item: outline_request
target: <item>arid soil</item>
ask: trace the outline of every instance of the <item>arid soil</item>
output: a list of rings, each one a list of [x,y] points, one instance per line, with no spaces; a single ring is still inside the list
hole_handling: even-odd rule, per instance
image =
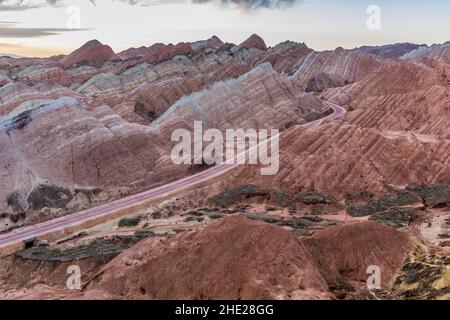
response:
[[[169,159],[173,144],[170,137],[175,128],[193,130],[194,121],[202,121],[204,127],[224,131],[229,128],[280,129],[280,170],[273,176],[261,176],[259,165],[243,165],[221,177],[127,216],[86,229],[59,241],[37,241],[34,247],[0,258],[0,299],[446,299],[450,299],[450,100],[450,43],[427,47],[407,43],[318,52],[301,43],[287,41],[269,49],[261,37],[254,35],[239,45],[225,43],[217,37],[191,43],[161,44],[115,52],[107,45],[93,39],[71,54],[44,58],[0,58],[0,233],[112,201],[189,175],[204,169],[201,165],[176,165]],[[67,267],[78,264],[82,272],[80,291],[66,288]],[[343,107],[347,112],[339,118],[308,124],[333,112],[325,100]],[[380,270],[380,287],[374,289],[366,283],[374,266]]]
[[[410,186],[379,198],[361,194],[340,202],[329,194],[318,192],[288,194],[274,188],[267,188],[255,185],[242,185],[199,202],[193,201],[191,195],[171,199],[130,216],[112,221],[83,231],[54,243],[41,243],[37,246],[3,258],[0,273],[1,297],[19,299],[293,299],[448,299],[449,288],[448,275],[450,246],[444,242],[430,243],[430,233],[442,238],[450,230],[448,208],[431,208],[444,201],[449,201],[448,186]],[[67,267],[77,265],[82,271],[82,290],[70,290],[66,289]],[[374,289],[367,287],[368,269],[376,265],[380,271],[380,288]],[[444,217],[437,222],[435,216]]]

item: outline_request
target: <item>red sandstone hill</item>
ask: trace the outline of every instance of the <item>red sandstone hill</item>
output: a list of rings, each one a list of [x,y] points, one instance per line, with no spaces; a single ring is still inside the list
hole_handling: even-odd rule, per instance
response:
[[[265,51],[266,49],[267,51],[267,47],[263,39],[257,35],[255,34],[254,34],[251,36],[239,45],[240,47],[245,48],[254,48]]]
[[[193,42],[191,45],[194,51],[199,52],[197,51],[201,51],[205,49],[217,49],[221,48],[224,44],[220,38],[214,35],[210,38],[206,40]]]
[[[365,53],[372,54],[378,56],[382,58],[387,58],[398,59],[406,55],[411,52],[413,52],[418,49],[422,49],[426,47],[426,45],[419,45],[411,43],[398,43],[396,44],[392,44],[380,46],[365,46],[358,48],[358,50]]]
[[[426,53],[413,55],[394,61],[383,56],[339,48],[333,51],[317,52],[299,43],[285,42],[268,49],[258,36],[253,36],[241,46],[225,45],[216,36],[200,42],[153,46],[127,50],[115,56],[108,47],[95,40],[89,42],[68,56],[43,59],[28,58],[18,59],[0,57],[0,124],[0,160],[1,166],[0,211],[7,220],[0,223],[1,228],[21,225],[7,219],[13,216],[45,218],[83,208],[88,201],[73,194],[77,189],[103,190],[94,203],[104,202],[127,193],[133,193],[187,174],[188,170],[173,165],[170,161],[170,142],[166,139],[173,128],[189,126],[193,119],[203,119],[210,127],[273,126],[283,129],[294,126],[282,136],[280,172],[269,179],[259,176],[259,168],[245,166],[220,180],[220,186],[232,186],[246,182],[277,186],[295,191],[317,189],[330,192],[338,197],[363,190],[383,194],[386,184],[405,185],[414,182],[430,183],[450,179],[448,98],[449,72],[447,45],[438,45],[428,48]],[[299,128],[295,126],[316,118],[326,111],[319,98],[333,101],[347,108],[349,112],[339,120],[307,128]],[[60,199],[54,199],[38,210],[32,210],[28,197],[41,189],[59,187],[72,195],[55,208]],[[9,198],[17,196],[20,205],[11,206]],[[46,209],[52,213],[42,214]]]
[[[336,201],[384,195],[393,188],[418,183],[450,182],[450,110],[449,105],[450,53],[448,44],[427,47],[403,44],[371,48],[317,52],[300,43],[287,42],[268,48],[260,37],[254,35],[238,46],[224,43],[216,37],[196,42],[132,48],[115,55],[109,47],[93,40],[67,56],[57,56],[46,59],[0,57],[0,231],[35,223],[110,201],[190,174],[196,168],[175,166],[170,159],[171,144],[170,135],[176,128],[191,128],[193,120],[202,120],[209,128],[284,128],[280,141],[280,170],[275,176],[262,177],[258,166],[242,166],[192,193],[190,201],[195,202],[245,183],[274,187],[295,194],[302,192],[328,192]],[[229,217],[193,232],[186,232],[169,239],[147,238],[110,262],[90,281],[82,294],[87,298],[261,299],[334,298],[341,287],[364,285],[368,264],[381,267],[383,288],[389,290],[411,247],[411,229],[419,229],[424,239],[435,245],[447,245],[448,197],[445,190],[431,197],[444,197],[439,207],[423,213],[426,224],[416,220],[410,229],[394,230],[374,222],[355,222],[343,212],[329,211],[330,205],[325,202],[321,212],[335,215],[341,223],[302,238],[278,226],[252,221],[240,216]],[[330,112],[323,100],[333,101],[347,109],[347,113],[338,119],[305,126],[299,126]],[[322,219],[300,206],[300,212],[287,207],[281,214],[318,222]],[[395,208],[382,214],[398,214],[412,208]],[[52,297],[52,289],[46,288],[43,296]],[[173,215],[181,214],[180,209],[169,211]],[[61,291],[57,297],[71,296]]]
[[[408,253],[412,249],[412,244],[410,235],[371,221],[355,223],[337,226],[332,226],[318,232],[311,237],[305,240],[307,246],[319,263],[322,273],[331,286],[337,287],[346,281],[353,282],[360,282],[364,283],[368,277],[367,268],[370,266],[376,266],[380,268],[381,276],[381,283],[383,288],[391,288],[394,280],[404,263]]]
[[[360,297],[370,297],[366,285],[368,266],[380,267],[382,289],[392,293],[394,279],[398,276],[412,248],[411,236],[404,232],[393,229],[374,222],[356,222],[328,227],[315,232],[312,236],[300,237],[282,227],[259,221],[252,220],[242,215],[233,215],[169,238],[156,236],[144,239],[106,263],[94,256],[76,261],[88,275],[83,277],[83,288],[81,292],[67,290],[60,285],[70,261],[46,260],[52,252],[44,250],[36,251],[36,260],[13,257],[6,259],[0,269],[0,285],[7,283],[8,292],[4,294],[0,291],[0,297],[43,299],[244,299],[328,299]],[[16,270],[34,270],[32,275],[24,275]],[[53,277],[46,283],[45,275]],[[27,284],[33,278],[33,285]],[[19,290],[26,283],[26,289]],[[100,245],[96,250],[103,251]]]
[[[319,270],[314,258],[305,245],[288,231],[265,223],[252,221],[240,215],[223,219],[198,232],[184,234],[168,241],[160,242],[156,239],[145,240],[107,264],[87,287],[84,297],[91,299],[119,298],[180,299],[307,299],[330,298],[327,285]]]
[[[103,44],[97,40],[91,40],[85,44],[81,47],[62,59],[61,62],[64,68],[83,65],[89,65],[98,66],[102,64],[109,59],[115,56],[115,54],[112,49],[108,46]]]
[[[332,51],[311,52],[299,60],[293,69],[291,78],[297,86],[303,90],[310,92],[320,92],[326,89],[336,87],[342,87],[353,82],[361,80],[377,71],[382,67],[391,63],[391,61],[382,59],[376,56],[363,53],[357,50],[345,50],[340,47]]]
[[[225,217],[202,230],[181,235],[169,240],[148,239],[143,241],[108,263],[86,287],[84,298],[95,299],[127,298],[136,299],[316,299],[333,298],[328,287],[337,288],[365,282],[369,275],[366,272],[368,266],[375,265],[380,268],[383,288],[388,289],[392,287],[394,276],[398,274],[411,247],[410,235],[373,222],[364,222],[327,228],[304,240],[299,239],[290,232],[280,227],[250,220],[242,216]]]

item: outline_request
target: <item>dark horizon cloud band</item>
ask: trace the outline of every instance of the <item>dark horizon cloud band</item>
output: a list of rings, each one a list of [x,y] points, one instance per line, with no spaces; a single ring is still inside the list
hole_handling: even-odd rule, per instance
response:
[[[8,39],[16,38],[35,38],[59,34],[65,32],[83,31],[90,30],[85,28],[81,29],[56,28],[26,28],[16,27],[17,22],[9,21],[0,21],[0,38],[10,38]]]
[[[64,32],[85,31],[89,29],[78,29],[56,28],[4,28],[0,27],[0,38],[35,38],[53,35],[57,35]]]

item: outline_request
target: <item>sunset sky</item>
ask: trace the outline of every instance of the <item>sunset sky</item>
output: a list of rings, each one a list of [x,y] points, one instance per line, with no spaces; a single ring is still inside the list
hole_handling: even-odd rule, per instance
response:
[[[274,45],[285,40],[304,42],[309,46],[318,50],[333,49],[339,46],[350,48],[363,45],[377,45],[397,42],[440,43],[450,40],[450,0],[419,1],[415,0],[368,0],[305,0],[294,1],[284,0],[282,5],[269,5],[258,8],[249,8],[233,4],[223,5],[221,0],[203,1],[207,3],[194,3],[189,0],[0,0],[0,52],[31,56],[46,56],[62,53],[67,53],[79,47],[88,40],[97,39],[110,46],[117,52],[133,46],[147,46],[157,42],[172,43],[205,39],[215,34],[224,41],[239,43],[254,32],[265,38],[268,45]],[[370,30],[366,24],[369,15],[366,11],[370,5],[377,5],[381,10],[381,30]],[[67,30],[68,24],[74,16],[67,12],[70,5],[77,5],[80,9],[80,30]],[[259,0],[260,3],[273,3],[277,1]],[[236,0],[228,0],[232,2],[244,2]],[[138,2],[134,6],[129,2]],[[292,5],[285,2],[295,2]]]

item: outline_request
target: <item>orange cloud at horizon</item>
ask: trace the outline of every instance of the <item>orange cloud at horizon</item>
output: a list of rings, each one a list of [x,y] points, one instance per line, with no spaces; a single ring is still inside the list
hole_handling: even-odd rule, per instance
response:
[[[0,54],[12,54],[27,57],[48,57],[56,55],[65,54],[70,52],[71,50],[67,48],[60,48],[54,49],[50,48],[38,47],[22,45],[16,45],[10,44],[0,43]]]

